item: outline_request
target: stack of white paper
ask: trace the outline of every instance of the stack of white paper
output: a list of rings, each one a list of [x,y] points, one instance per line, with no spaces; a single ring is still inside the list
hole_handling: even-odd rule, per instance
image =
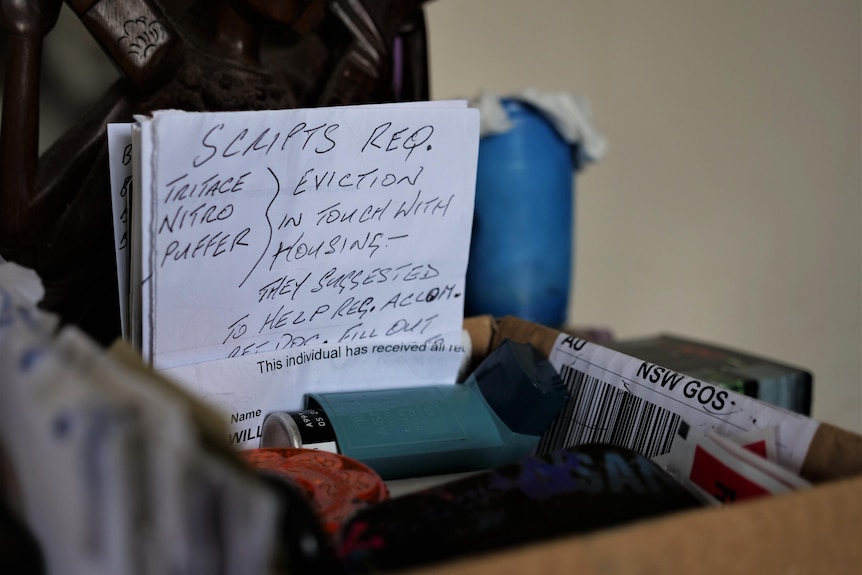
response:
[[[347,389],[453,382],[464,354],[462,334],[464,284],[472,224],[478,137],[478,111],[458,102],[245,112],[199,113],[164,111],[109,130],[124,334],[151,363],[223,409],[234,425],[234,444],[252,446],[259,422],[271,410],[300,408],[304,394],[312,390]]]

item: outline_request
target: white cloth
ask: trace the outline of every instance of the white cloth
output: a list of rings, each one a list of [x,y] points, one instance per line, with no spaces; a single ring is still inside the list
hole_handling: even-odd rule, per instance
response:
[[[533,88],[529,88],[504,98],[522,102],[530,105],[542,113],[555,128],[561,137],[571,145],[581,146],[582,159],[593,162],[600,160],[606,153],[608,145],[606,138],[592,126],[589,102],[586,99],[563,92],[543,92]],[[470,101],[470,106],[480,109],[480,137],[504,133],[512,128],[512,124],[501,102],[503,97],[492,92],[484,91]]]

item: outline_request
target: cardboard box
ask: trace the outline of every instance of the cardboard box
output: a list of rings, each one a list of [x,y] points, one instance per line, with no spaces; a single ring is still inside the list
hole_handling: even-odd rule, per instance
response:
[[[725,575],[729,573],[862,573],[862,436],[822,422],[810,445],[800,474],[816,485],[811,489],[713,508],[705,508],[625,525],[584,535],[570,536],[487,554],[478,555],[405,572],[426,575],[492,574],[497,575],[532,573],[552,574],[689,573]],[[464,320],[473,342],[473,362],[477,362],[504,339],[531,343],[547,355],[560,332],[508,316],[497,321],[487,316]]]
[[[807,490],[715,508],[706,508],[631,523],[586,534],[568,536],[499,551],[462,558],[402,572],[423,575],[498,575],[531,573],[588,575],[640,573],[725,575],[729,573],[785,574],[828,573],[862,573],[862,436],[823,423],[813,437],[801,473],[817,486]],[[515,318],[478,317],[464,320],[472,341],[471,364],[476,365],[505,338],[531,343],[547,355],[560,332]],[[193,409],[191,417],[203,437],[202,441],[232,460],[236,457],[222,440],[227,434],[222,423],[192,397],[157,377],[156,384]],[[150,374],[134,353],[119,345],[110,350],[121,359]],[[0,487],[6,487],[4,471],[12,473],[0,456]]]

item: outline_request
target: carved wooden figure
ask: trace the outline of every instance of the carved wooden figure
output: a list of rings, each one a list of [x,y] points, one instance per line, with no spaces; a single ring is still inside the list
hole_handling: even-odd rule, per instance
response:
[[[106,139],[106,123],[131,121],[134,114],[166,108],[197,110],[269,109],[428,99],[428,79],[423,0],[174,0],[160,4],[152,0],[66,0],[122,75],[85,116],[43,154],[38,157],[39,85],[42,42],[56,23],[61,7],[61,0],[0,0],[0,23],[7,33],[7,54],[0,151],[0,255],[36,269],[46,286],[45,308],[58,313],[64,322],[76,324],[106,345],[120,334]]]

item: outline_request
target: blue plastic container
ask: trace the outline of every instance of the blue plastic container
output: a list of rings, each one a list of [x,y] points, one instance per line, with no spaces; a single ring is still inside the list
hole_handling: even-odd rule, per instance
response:
[[[573,263],[576,153],[572,146],[563,140],[550,122],[530,105],[505,98],[502,103],[513,125],[512,129],[502,134],[483,137],[479,147],[473,232],[466,279],[465,315],[491,314],[495,316],[513,315],[545,325],[559,327],[566,322]]]

